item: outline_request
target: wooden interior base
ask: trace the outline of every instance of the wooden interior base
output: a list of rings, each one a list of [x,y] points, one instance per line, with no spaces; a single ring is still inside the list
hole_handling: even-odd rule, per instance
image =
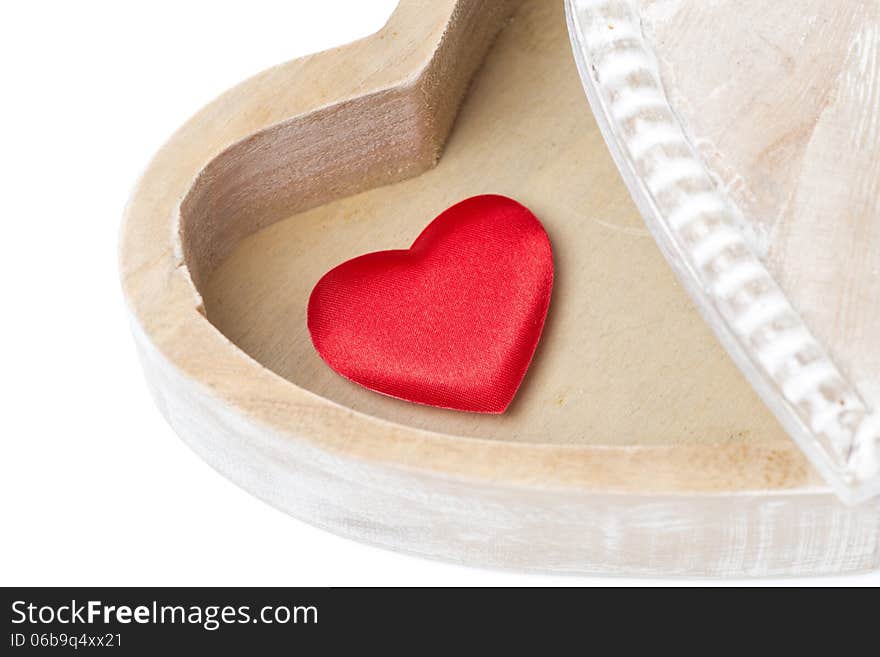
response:
[[[202,291],[209,321],[257,361],[294,383],[338,403],[394,422],[451,434],[514,441],[580,444],[662,444],[788,441],[788,437],[726,355],[685,294],[648,233],[619,176],[586,103],[567,40],[561,3],[527,2],[502,31],[471,86],[437,167],[415,178],[370,190],[294,215],[244,239],[210,277]],[[557,278],[548,323],[537,356],[511,409],[503,416],[479,416],[416,406],[369,392],[336,375],[319,359],[310,342],[304,317],[310,289],[323,273],[342,261],[368,251],[407,247],[431,218],[456,201],[480,193],[504,193],[526,204],[542,219],[553,241]]]
[[[358,540],[406,552],[472,564],[560,572],[742,576],[841,572],[877,567],[880,515],[876,506],[844,507],[818,477],[732,365],[673,277],[633,206],[598,133],[574,70],[559,0],[403,0],[385,28],[367,39],[270,69],[229,90],[182,126],[147,167],[128,204],[121,234],[120,269],[135,342],[159,410],[196,454],[238,485],[297,518]],[[336,376],[314,354],[305,327],[306,298],[320,275],[335,264],[365,251],[405,247],[439,211],[465,196],[485,192],[505,193],[529,205],[544,222],[553,242],[558,276],[545,334],[523,388],[507,415],[492,417],[433,410],[371,394]]]

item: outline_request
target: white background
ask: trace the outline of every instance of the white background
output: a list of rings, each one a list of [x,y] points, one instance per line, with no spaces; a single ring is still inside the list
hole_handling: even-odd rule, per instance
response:
[[[145,387],[129,334],[116,269],[116,243],[120,215],[134,181],[163,140],[201,106],[231,85],[268,66],[356,39],[380,28],[396,0],[98,1],[31,1],[0,6],[0,181],[2,221],[0,264],[2,422],[0,433],[0,585],[387,585],[629,584],[637,581],[526,575],[467,568],[402,556],[342,539],[298,522],[254,499],[214,472],[183,445],[156,411]],[[787,582],[830,585],[880,584],[880,575]]]

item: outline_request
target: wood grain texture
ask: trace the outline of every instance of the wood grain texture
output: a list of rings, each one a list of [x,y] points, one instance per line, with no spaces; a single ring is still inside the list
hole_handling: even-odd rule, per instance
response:
[[[702,84],[698,100],[722,94],[733,80],[738,93],[696,120],[710,123],[727,120],[737,102],[788,89],[792,99],[800,94],[812,100],[838,83],[831,66],[800,66],[801,55],[791,55],[792,72],[786,77],[765,62],[744,36],[768,31],[788,35],[789,41],[807,40],[808,32],[792,34],[792,26],[818,23],[831,45],[811,54],[808,47],[802,58],[826,60],[825,53],[851,34],[844,19],[843,30],[831,20],[843,18],[851,7],[829,8],[822,13],[808,7],[807,20],[785,21],[786,13],[801,13],[802,6],[766,14],[770,21],[753,28],[761,9],[743,12],[737,3],[639,3],[632,0],[568,0],[566,4],[575,54],[584,87],[615,160],[654,237],[725,348],[791,436],[844,501],[852,505],[880,495],[880,416],[795,305],[768,264],[768,244],[761,220],[728,193],[725,182],[706,164],[712,145],[696,138],[682,115],[689,109],[679,87]],[[679,42],[680,31],[668,26],[682,10],[698,19],[698,43],[681,60],[682,86],[660,62]],[[772,133],[773,118],[762,117],[759,112],[744,126],[729,130],[742,140],[735,147],[774,148],[762,140]],[[869,272],[840,264],[836,285],[870,291],[877,287]],[[826,166],[817,185],[832,188],[850,183],[851,171]],[[813,277],[823,274],[816,247],[800,252]],[[862,216],[835,216],[834,224],[861,223]],[[766,174],[755,176],[761,183],[771,179],[778,169],[771,164]],[[658,23],[668,32],[659,42],[653,24]],[[873,354],[871,339],[857,347]],[[742,70],[757,72],[754,80],[742,76]],[[823,239],[820,231],[813,231],[806,239]],[[705,61],[693,53],[711,53]],[[728,14],[714,15],[724,5]]]
[[[498,37],[471,86],[441,160],[434,169],[407,181],[349,196],[291,216],[241,241],[201,288],[209,320],[244,351],[280,376],[349,408],[406,425],[452,434],[509,441],[576,445],[787,444],[789,440],[725,354],[677,284],[629,198],[583,98],[557,3],[526,4]],[[552,240],[556,270],[555,290],[542,344],[512,407],[503,416],[487,417],[419,407],[372,393],[339,377],[317,355],[306,331],[305,312],[310,290],[324,273],[343,261],[369,251],[407,247],[435,215],[459,200],[481,193],[502,193],[523,202],[541,218]]]
[[[829,3],[818,0],[798,3],[794,12],[790,3],[769,4],[755,0],[714,2],[642,0],[641,5],[645,33],[656,52],[670,100],[701,155],[749,221],[768,266],[790,300],[867,403],[876,410],[880,406],[880,110],[880,4],[870,1]],[[726,25],[729,38],[718,39],[713,26]],[[709,53],[695,67],[693,52]]]
[[[134,191],[123,224],[120,263],[136,341],[156,402],[177,432],[208,462],[244,488],[301,519],[366,542],[452,561],[551,571],[730,576],[838,572],[877,567],[880,518],[875,505],[845,509],[824,487],[715,343],[647,237],[590,117],[569,54],[559,2],[427,2],[405,1],[380,33],[355,44],[274,68],[229,91],[184,125],[158,153]],[[405,245],[437,211],[470,192],[506,192],[531,206],[549,228],[561,275],[540,355],[510,416],[485,418],[419,408],[364,393],[321,367],[309,347],[302,317],[305,296],[318,275],[351,254]],[[472,76],[474,82],[439,165],[435,165]],[[489,45],[512,16],[488,57]]]

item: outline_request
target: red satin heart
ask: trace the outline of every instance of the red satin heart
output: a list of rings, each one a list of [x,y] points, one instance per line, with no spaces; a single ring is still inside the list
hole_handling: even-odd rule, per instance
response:
[[[373,391],[417,403],[471,412],[503,413],[510,404],[529,366],[543,328],[553,285],[553,263],[550,242],[542,225],[526,207],[504,196],[486,195],[469,198],[443,211],[419,236],[410,249],[369,253],[345,262],[325,274],[313,289],[308,306],[308,326],[315,348],[330,367],[343,376]]]

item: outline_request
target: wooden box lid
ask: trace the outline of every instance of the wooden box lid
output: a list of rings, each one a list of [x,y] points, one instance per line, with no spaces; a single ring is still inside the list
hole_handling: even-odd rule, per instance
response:
[[[697,0],[567,0],[567,14],[573,47],[586,92],[605,138],[630,191],[660,247],[726,349],[774,414],[844,501],[854,503],[880,493],[880,125],[880,4],[868,3],[732,0],[708,3]]]

